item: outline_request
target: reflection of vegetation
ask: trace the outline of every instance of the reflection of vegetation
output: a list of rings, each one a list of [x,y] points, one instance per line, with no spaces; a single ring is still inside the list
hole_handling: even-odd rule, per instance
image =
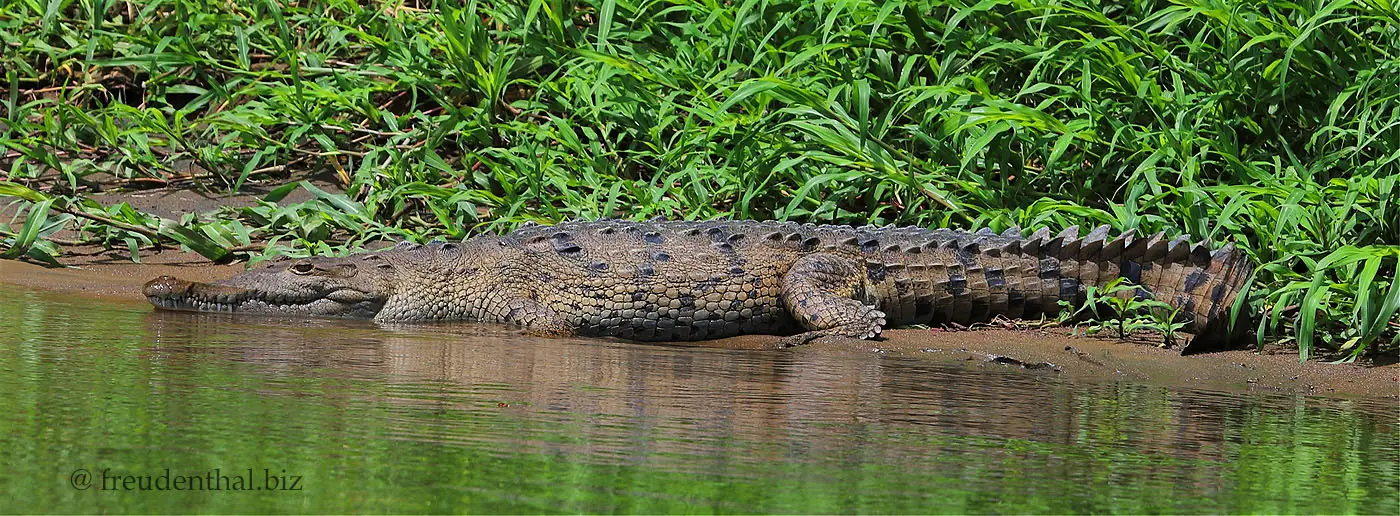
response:
[[[391,352],[384,330],[272,326],[240,333],[241,321],[172,317],[153,323],[148,312],[98,302],[3,292],[0,317],[12,323],[0,338],[0,387],[10,401],[0,417],[0,455],[10,467],[0,493],[14,512],[362,512],[457,512],[1028,513],[1396,513],[1399,482],[1393,404],[1168,390],[1129,383],[1085,384],[896,360],[763,355],[753,369],[715,368],[674,348],[638,346],[628,349],[630,361],[612,360],[615,347],[560,345],[550,364],[570,363],[591,380],[580,390],[551,377],[421,377],[422,368],[403,375],[395,365],[443,357]],[[66,475],[78,466],[131,472],[271,468],[305,476],[306,489],[298,493],[98,493],[67,488]],[[736,378],[763,383],[747,400],[704,396]],[[854,375],[806,374],[836,362]],[[467,364],[499,353],[465,356]]]
[[[621,3],[605,0],[408,4],[350,2],[7,2],[0,10],[3,121],[0,194],[24,197],[28,225],[0,228],[9,256],[48,259],[60,251],[56,230],[81,228],[80,240],[132,250],[161,242],[182,244],[215,260],[236,252],[338,253],[386,236],[422,239],[502,230],[524,220],[579,216],[784,218],[829,222],[1002,228],[1092,224],[1240,242],[1260,266],[1244,311],[1262,315],[1259,332],[1297,340],[1305,355],[1315,347],[1354,353],[1395,344],[1400,290],[1394,283],[1400,241],[1396,198],[1400,171],[1400,36],[1400,15],[1389,2],[1227,2],[1214,4],[995,1],[960,7],[913,1],[818,3],[787,1]],[[309,203],[282,204],[291,186],[273,191],[257,206],[175,221],[83,199],[98,186],[188,185],[237,191],[250,181],[300,179],[316,172],[338,177],[346,194],[316,192]]]

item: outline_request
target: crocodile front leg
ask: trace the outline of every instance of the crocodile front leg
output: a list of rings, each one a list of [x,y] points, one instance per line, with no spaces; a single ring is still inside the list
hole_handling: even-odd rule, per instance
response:
[[[784,348],[802,344],[824,337],[872,338],[879,334],[886,321],[884,313],[855,299],[863,284],[864,270],[852,260],[833,255],[819,253],[805,256],[797,260],[783,278],[781,297],[783,304],[796,321],[809,331],[781,339],[778,344]]]

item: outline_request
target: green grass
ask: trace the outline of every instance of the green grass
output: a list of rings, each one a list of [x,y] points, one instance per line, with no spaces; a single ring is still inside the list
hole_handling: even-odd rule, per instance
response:
[[[1240,243],[1259,267],[1241,311],[1258,316],[1260,337],[1296,341],[1304,358],[1316,352],[1342,358],[1396,350],[1400,232],[1400,84],[1400,10],[1388,0],[1317,2],[1234,1],[1097,3],[1080,0],[929,2],[644,1],[376,2],[15,0],[0,6],[0,108],[1,194],[19,196],[28,222],[0,228],[7,256],[47,260],[62,250],[52,233],[81,227],[83,240],[133,250],[177,242],[216,260],[242,253],[340,253],[386,237],[422,239],[504,231],[523,221],[602,216],[697,218],[723,217],[958,227],[1097,225]],[[280,203],[289,189],[277,190],[260,206],[178,221],[85,200],[96,185],[173,184],[234,191],[253,181],[289,184],[318,173],[347,179],[346,195],[319,192],[306,204]]]

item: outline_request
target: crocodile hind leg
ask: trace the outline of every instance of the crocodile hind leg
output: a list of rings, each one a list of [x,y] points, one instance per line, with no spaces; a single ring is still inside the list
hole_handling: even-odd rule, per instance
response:
[[[533,299],[527,298],[514,298],[505,302],[502,307],[501,322],[523,326],[527,334],[548,337],[563,337],[575,335],[575,331],[557,312]]]
[[[884,313],[855,299],[863,283],[865,271],[851,260],[828,254],[811,254],[798,259],[783,277],[781,299],[787,310],[800,325],[810,331],[781,339],[778,346],[787,347],[803,344],[822,337],[872,338],[879,334],[886,321]]]

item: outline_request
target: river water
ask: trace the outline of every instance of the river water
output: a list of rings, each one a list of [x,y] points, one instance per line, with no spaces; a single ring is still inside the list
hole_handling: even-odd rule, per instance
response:
[[[1288,394],[1256,395],[1177,389],[1125,382],[1076,382],[1047,370],[970,368],[875,353],[796,353],[525,337],[507,329],[464,325],[381,327],[368,322],[302,320],[152,312],[148,306],[43,293],[0,284],[0,454],[5,458],[0,507],[5,512],[613,512],[838,513],[1051,512],[1347,512],[1400,513],[1400,410],[1393,399],[1332,399]]]

